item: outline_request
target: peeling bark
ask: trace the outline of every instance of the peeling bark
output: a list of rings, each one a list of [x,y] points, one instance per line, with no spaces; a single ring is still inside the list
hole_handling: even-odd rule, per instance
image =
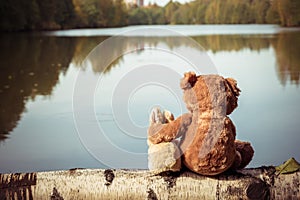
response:
[[[153,200],[158,199],[223,199],[221,200],[233,199],[300,199],[300,172],[276,176],[274,167],[263,167],[252,169],[246,169],[235,172],[230,172],[212,177],[202,176],[189,171],[175,172],[166,172],[156,175],[146,170],[114,170],[108,169],[104,170],[100,169],[75,169],[63,171],[44,172],[17,174],[0,174],[0,199],[103,199],[149,199]]]

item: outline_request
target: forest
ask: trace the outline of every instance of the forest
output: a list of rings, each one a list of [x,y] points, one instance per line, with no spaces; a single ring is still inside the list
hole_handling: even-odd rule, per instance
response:
[[[52,30],[82,28],[90,28],[117,27],[131,25],[164,24],[262,24],[277,24],[288,27],[295,26],[300,26],[300,0],[196,0],[183,4],[170,0],[168,4],[163,7],[153,4],[147,5],[143,7],[129,6],[122,0],[5,0],[0,2],[0,31]]]

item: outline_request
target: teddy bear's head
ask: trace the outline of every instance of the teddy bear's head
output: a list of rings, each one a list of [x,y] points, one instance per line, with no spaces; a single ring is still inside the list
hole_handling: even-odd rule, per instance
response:
[[[231,78],[224,78],[218,75],[206,75],[198,76],[193,72],[187,72],[181,80],[180,85],[184,92],[184,100],[186,104],[188,110],[193,113],[198,112],[205,114],[210,113],[210,115],[216,115],[221,116],[229,115],[237,106],[238,98],[240,91],[235,80]]]

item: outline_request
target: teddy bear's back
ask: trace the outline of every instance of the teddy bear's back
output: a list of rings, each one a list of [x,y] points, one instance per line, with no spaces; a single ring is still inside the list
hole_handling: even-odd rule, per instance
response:
[[[191,170],[200,174],[205,175],[215,175],[221,173],[225,171],[232,166],[235,158],[235,149],[234,145],[235,137],[235,128],[231,120],[227,117],[221,119],[210,120],[202,119],[198,126],[191,124],[181,145],[181,150],[183,153],[183,161],[186,166]]]

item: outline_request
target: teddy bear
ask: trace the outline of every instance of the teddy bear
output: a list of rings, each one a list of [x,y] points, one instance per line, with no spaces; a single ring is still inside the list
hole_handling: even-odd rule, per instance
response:
[[[177,141],[178,146],[180,150],[183,164],[189,169],[201,175],[216,175],[224,172],[230,169],[241,169],[247,166],[252,159],[254,152],[253,148],[249,142],[235,140],[236,134],[235,126],[228,116],[237,106],[238,98],[240,91],[235,80],[231,78],[224,78],[218,75],[202,75],[198,76],[193,72],[187,72],[181,80],[180,85],[183,91],[183,99],[189,112],[184,114],[176,119],[169,120],[166,124],[162,116],[160,120],[152,120],[148,129],[148,140],[152,145],[156,145],[162,143]],[[159,117],[157,112],[153,112],[151,118],[154,119]]]

